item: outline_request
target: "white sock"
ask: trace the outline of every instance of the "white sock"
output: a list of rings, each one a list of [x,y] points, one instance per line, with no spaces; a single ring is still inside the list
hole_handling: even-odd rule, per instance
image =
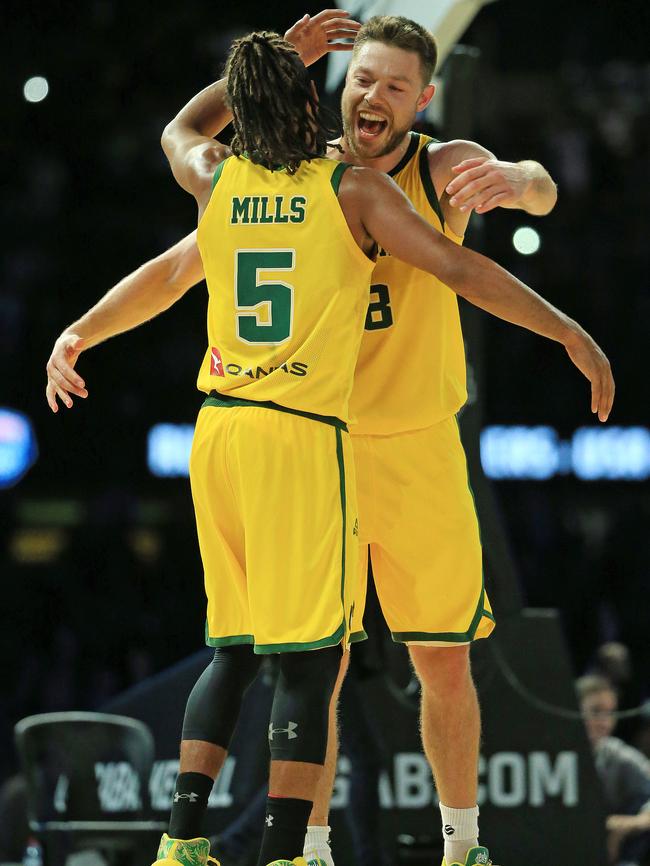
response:
[[[467,852],[473,847],[478,846],[478,819],[479,811],[478,806],[466,809],[456,809],[445,806],[440,803],[444,844],[444,853],[446,866],[451,866],[456,863],[465,864]]]
[[[321,860],[328,866],[334,866],[334,863],[329,842],[329,837],[331,828],[329,826],[309,825],[307,829],[304,846],[304,857],[308,862],[317,858]]]

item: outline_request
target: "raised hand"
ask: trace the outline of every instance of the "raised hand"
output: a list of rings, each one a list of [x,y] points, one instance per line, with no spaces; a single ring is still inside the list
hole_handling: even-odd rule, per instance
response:
[[[51,409],[55,414],[58,410],[57,395],[63,404],[70,408],[74,405],[69,393],[71,393],[83,398],[88,396],[83,379],[75,372],[74,367],[79,356],[83,350],[85,341],[77,335],[72,333],[63,333],[56,341],[46,367],[48,380],[46,390],[46,399]]]
[[[306,14],[284,34],[284,38],[296,48],[305,66],[310,66],[330,51],[351,51],[354,46],[354,39],[362,25],[358,22],[349,18],[349,12],[337,9],[326,9],[312,17]],[[349,40],[344,43],[336,40]]]

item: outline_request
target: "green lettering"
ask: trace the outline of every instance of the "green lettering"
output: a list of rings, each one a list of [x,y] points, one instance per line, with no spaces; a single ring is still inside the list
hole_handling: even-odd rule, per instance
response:
[[[242,199],[235,197],[232,200],[232,207],[231,224],[238,224],[240,223],[249,224],[249,214],[250,198],[248,196]]]
[[[289,216],[282,213],[282,208],[284,201],[284,196],[275,196],[275,223],[287,223],[289,220]]]
[[[283,282],[259,281],[262,271],[289,271],[294,269],[295,250],[238,250],[236,256],[235,278],[236,284],[237,322],[237,337],[244,342],[256,344],[281,344],[291,336],[293,316],[293,286]]]
[[[290,221],[293,223],[300,223],[304,221],[305,217],[306,198],[302,196],[294,196],[291,200],[291,214]]]
[[[268,196],[263,196],[261,199],[261,212],[260,223],[273,223],[274,221],[273,216],[267,213],[267,209],[269,201]]]
[[[259,200],[260,200],[259,196],[253,196],[252,199],[253,209],[251,222],[256,225],[259,221],[258,216]]]

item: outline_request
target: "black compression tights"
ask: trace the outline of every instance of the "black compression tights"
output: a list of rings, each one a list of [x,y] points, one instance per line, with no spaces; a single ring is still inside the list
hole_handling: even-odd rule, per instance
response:
[[[243,696],[257,674],[262,658],[254,654],[252,645],[236,645],[216,649],[212,661],[198,679],[189,696],[185,713],[182,736],[182,740],[199,740],[215,744],[227,750],[236,724]]]
[[[318,650],[286,653],[280,656],[280,669],[274,697],[269,730],[269,740],[272,759],[324,764],[327,746],[329,709],[331,697],[340,667],[342,654],[339,645]]]

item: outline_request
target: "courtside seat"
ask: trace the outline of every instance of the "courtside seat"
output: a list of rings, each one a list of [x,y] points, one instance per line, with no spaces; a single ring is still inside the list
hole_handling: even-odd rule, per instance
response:
[[[154,741],[151,733],[144,723],[124,716],[84,712],[59,712],[29,716],[15,725],[15,740],[21,766],[27,785],[27,805],[30,830],[43,846],[45,866],[63,866],[68,854],[85,849],[96,849],[110,862],[150,862],[154,857],[160,835],[166,828],[166,823],[142,819],[148,810],[148,784],[154,757]]]

